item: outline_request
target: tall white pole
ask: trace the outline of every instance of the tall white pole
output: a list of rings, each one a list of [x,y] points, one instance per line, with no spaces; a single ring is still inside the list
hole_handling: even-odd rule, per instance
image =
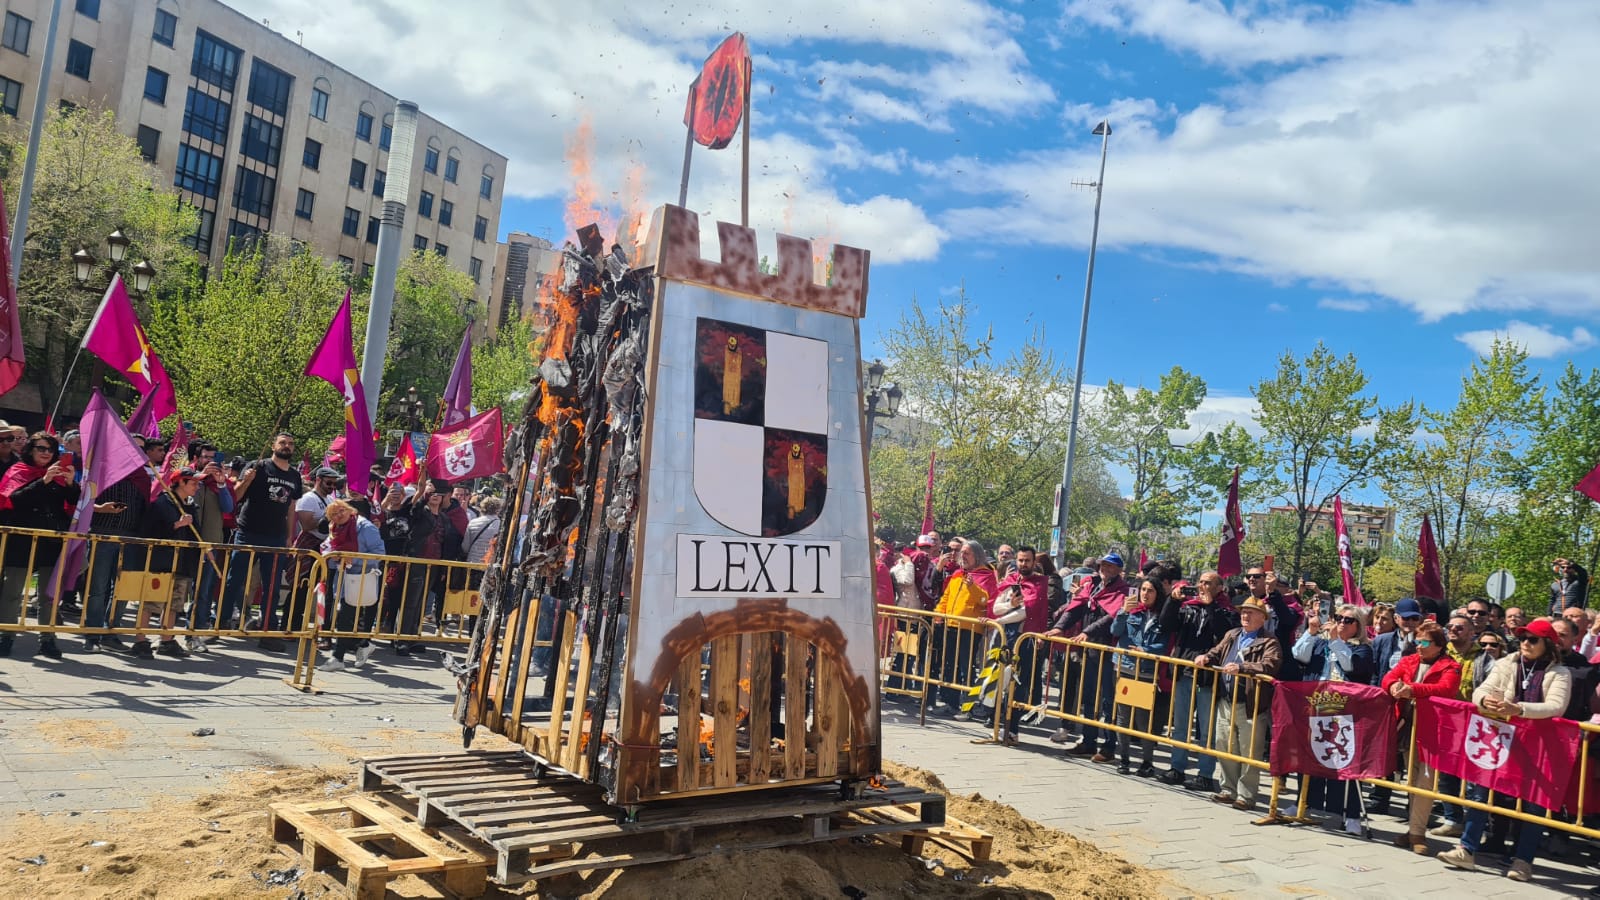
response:
[[[1057,517],[1051,540],[1051,553],[1065,566],[1065,538],[1071,497],[1072,477],[1080,414],[1081,394],[1086,346],[1104,178],[1109,137],[1112,131],[1107,119],[1098,125],[1093,133],[1102,136],[1102,149],[1099,176],[1095,184],[1095,199],[1090,247],[1084,292],[1075,370],[1073,381],[1069,431]]]
[[[401,100],[396,104],[383,209],[372,276],[372,286],[361,366],[361,379],[370,421],[377,423],[377,412],[391,321],[396,278],[404,232],[407,199],[414,158],[414,149],[419,108],[415,102]]]
[[[12,225],[10,251],[12,288],[15,289],[22,263],[31,203],[31,197],[42,131],[46,124],[47,94],[52,67],[62,0],[55,0],[52,4],[42,56],[30,129],[27,153],[16,205],[15,221]]]

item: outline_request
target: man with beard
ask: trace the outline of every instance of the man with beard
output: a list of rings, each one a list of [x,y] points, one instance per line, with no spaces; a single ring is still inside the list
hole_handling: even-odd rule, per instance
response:
[[[1024,613],[1023,620],[1015,625],[1007,625],[1005,632],[1006,646],[1014,646],[1020,633],[1043,633],[1049,626],[1048,579],[1035,568],[1037,554],[1034,547],[1024,545],[1015,551],[1015,570],[1000,583],[999,588],[1002,597],[1011,591],[1013,600],[1020,603]],[[1037,704],[1041,699],[1039,691],[1044,655],[1039,642],[1029,642],[1023,649],[1015,663],[1018,683],[1013,707],[1002,738],[1004,743],[1015,744],[1023,710],[1021,704]]]
[[[287,546],[296,503],[303,492],[302,477],[294,465],[295,437],[287,432],[280,432],[274,439],[271,457],[248,465],[233,489],[237,504],[235,545],[257,548],[282,548]],[[262,590],[263,624],[268,631],[282,630],[287,611],[279,607],[277,590],[282,560],[277,554],[242,549],[233,551],[228,567],[220,620],[222,627],[227,628],[239,606],[252,568],[259,572]],[[260,649],[283,652],[288,646],[279,639],[269,637],[259,640]]]

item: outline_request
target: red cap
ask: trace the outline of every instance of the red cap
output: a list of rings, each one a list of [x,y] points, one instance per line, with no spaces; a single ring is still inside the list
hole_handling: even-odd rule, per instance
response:
[[[1559,642],[1559,637],[1551,622],[1544,619],[1537,619],[1525,626],[1514,629],[1515,635],[1520,638],[1530,635],[1548,640],[1552,642]]]

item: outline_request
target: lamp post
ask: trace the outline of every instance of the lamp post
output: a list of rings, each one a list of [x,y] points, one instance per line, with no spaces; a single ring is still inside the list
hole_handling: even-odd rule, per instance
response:
[[[1103,137],[1099,176],[1094,183],[1095,197],[1091,238],[1083,300],[1070,414],[1069,432],[1055,525],[1051,537],[1051,554],[1064,566],[1065,535],[1069,512],[1073,468],[1081,400],[1081,391],[1100,213],[1108,143],[1112,130],[1108,120],[1104,120],[1093,129],[1092,134]]]
[[[870,454],[877,418],[896,418],[903,393],[895,383],[883,384],[887,369],[881,361],[875,361],[866,368],[866,378],[867,390],[864,413],[867,427],[864,439],[866,449]]]

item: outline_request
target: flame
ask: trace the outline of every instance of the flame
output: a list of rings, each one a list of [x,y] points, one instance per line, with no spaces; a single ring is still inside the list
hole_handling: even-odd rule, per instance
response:
[[[589,118],[586,114],[569,137],[566,146],[566,155],[572,181],[572,192],[566,203],[564,221],[568,232],[574,232],[587,224],[598,223],[602,234],[613,234],[616,229],[615,217],[610,211],[600,208],[598,201],[599,192],[594,179],[593,128]]]
[[[868,783],[870,788],[876,790],[883,790],[887,789],[887,784],[877,775],[875,775],[870,778]]]

